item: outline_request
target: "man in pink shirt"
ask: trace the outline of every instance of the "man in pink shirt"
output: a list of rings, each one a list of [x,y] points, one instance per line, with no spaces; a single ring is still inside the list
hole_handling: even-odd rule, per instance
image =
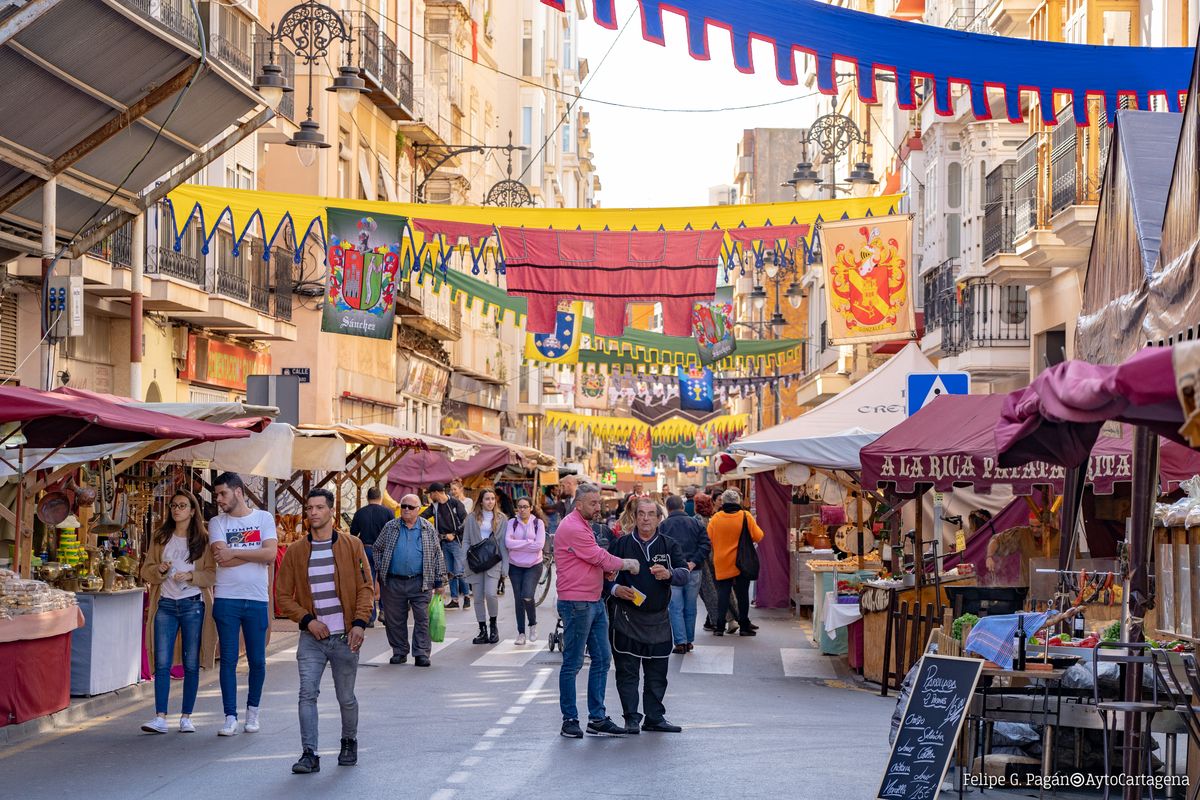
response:
[[[639,565],[636,559],[622,559],[612,555],[597,544],[590,522],[601,504],[599,490],[595,485],[583,484],[576,489],[574,510],[563,519],[554,535],[554,549],[557,578],[557,611],[564,625],[563,660],[559,678],[560,708],[563,718],[561,735],[570,738],[583,738],[576,704],[576,676],[582,667],[585,648],[591,659],[588,681],[588,734],[601,736],[624,736],[625,728],[614,723],[605,713],[604,698],[611,657],[606,609],[601,599],[605,574],[625,570],[637,573]]]

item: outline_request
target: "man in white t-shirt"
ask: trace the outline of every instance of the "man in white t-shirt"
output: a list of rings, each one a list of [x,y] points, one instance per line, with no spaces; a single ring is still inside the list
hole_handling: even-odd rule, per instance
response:
[[[220,684],[226,724],[217,733],[222,736],[237,735],[237,666],[239,658],[240,639],[244,638],[249,672],[245,732],[259,731],[259,709],[266,670],[266,641],[269,628],[269,602],[270,570],[276,559],[277,540],[274,516],[264,511],[252,509],[246,502],[244,482],[237,473],[227,472],[219,475],[212,487],[220,513],[208,522],[211,547],[217,563],[217,575],[214,597],[213,617],[218,632],[220,660]]]

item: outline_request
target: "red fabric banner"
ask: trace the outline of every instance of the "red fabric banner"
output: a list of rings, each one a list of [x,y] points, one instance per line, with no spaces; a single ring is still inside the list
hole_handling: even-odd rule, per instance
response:
[[[411,220],[412,225],[428,239],[439,236],[444,237],[449,244],[457,244],[462,238],[466,238],[472,247],[479,247],[492,233],[495,227],[486,224],[440,220],[415,219]]]
[[[790,608],[790,560],[787,548],[791,494],[789,488],[779,483],[771,472],[754,474],[755,505],[754,510],[755,519],[765,534],[758,546],[760,569],[754,600],[756,608]]]
[[[585,300],[595,306],[596,334],[615,338],[624,332],[626,302],[662,302],[665,334],[675,336],[690,336],[693,302],[712,299],[716,286],[716,267],[724,235],[723,230],[685,231],[566,231],[499,228],[504,254],[509,294],[528,298],[527,332],[547,334],[554,331],[556,309],[559,300]]]

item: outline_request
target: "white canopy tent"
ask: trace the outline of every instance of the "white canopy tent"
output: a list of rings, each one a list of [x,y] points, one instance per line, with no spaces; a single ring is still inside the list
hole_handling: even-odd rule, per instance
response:
[[[858,470],[861,466],[859,458],[860,450],[906,418],[905,392],[909,373],[936,372],[936,368],[915,343],[909,343],[883,365],[852,386],[816,408],[793,419],[735,441],[729,448],[734,454],[752,454],[773,457],[787,462],[826,469]]]
[[[178,463],[206,462],[214,469],[283,480],[290,479],[297,471],[340,472],[346,468],[347,443],[335,430],[298,429],[283,423],[271,423],[263,431],[246,438],[203,443],[174,450],[159,457],[159,462]]]

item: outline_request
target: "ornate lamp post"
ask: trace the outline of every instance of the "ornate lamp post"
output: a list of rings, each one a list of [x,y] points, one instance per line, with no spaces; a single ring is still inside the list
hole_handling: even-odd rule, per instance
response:
[[[780,185],[791,185],[798,198],[804,200],[812,199],[823,182],[814,168],[809,153],[810,144],[815,145],[825,161],[836,169],[836,160],[855,147],[859,147],[859,159],[855,164],[845,184],[836,183],[836,174],[830,185],[831,194],[842,191],[857,197],[866,197],[878,183],[874,176],[866,155],[867,140],[852,119],[842,114],[830,113],[818,118],[809,128],[803,129],[801,135],[802,155],[791,178]]]
[[[273,110],[277,108],[285,93],[293,91],[275,60],[275,44],[287,40],[308,68],[308,99],[306,119],[299,124],[300,129],[286,144],[295,147],[302,165],[308,167],[314,163],[317,150],[330,147],[313,116],[314,64],[327,56],[330,46],[337,40],[345,45],[346,63],[339,67],[339,73],[327,91],[335,93],[340,108],[348,114],[353,110],[361,94],[368,91],[358,68],[352,65],[352,29],[335,10],[314,0],[307,0],[288,10],[268,34],[271,45],[267,62],[253,84]]]

